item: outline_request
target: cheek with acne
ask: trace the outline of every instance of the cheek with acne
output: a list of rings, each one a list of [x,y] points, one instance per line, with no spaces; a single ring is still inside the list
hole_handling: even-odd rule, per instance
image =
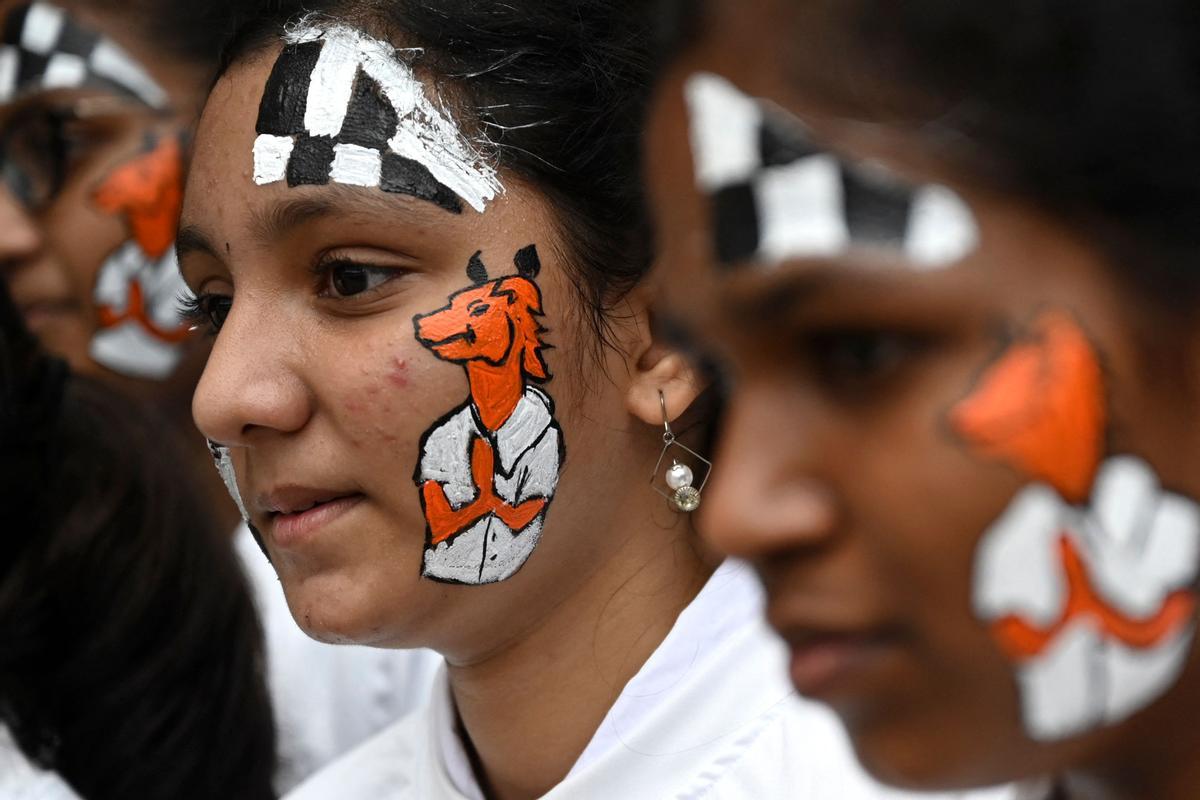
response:
[[[381,365],[374,368],[364,367],[362,371],[364,382],[358,384],[342,397],[340,404],[350,423],[354,445],[359,448],[371,441],[382,441],[393,445],[402,438],[394,428],[397,419],[405,412],[394,404],[394,399],[399,391],[407,392],[411,385],[409,363],[403,356],[391,356]]]
[[[408,364],[406,360],[400,357],[395,357],[390,371],[388,377],[390,384],[397,389],[407,389],[409,386],[409,381]]]

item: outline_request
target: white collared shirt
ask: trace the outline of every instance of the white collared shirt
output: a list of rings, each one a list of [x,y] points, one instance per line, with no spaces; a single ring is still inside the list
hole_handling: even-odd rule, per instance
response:
[[[855,761],[839,722],[825,707],[797,698],[786,678],[784,649],[762,622],[762,593],[750,569],[740,563],[726,562],[680,616],[669,635],[622,692],[567,777],[544,797],[548,800],[619,798],[623,800],[844,800],[931,797],[885,789],[867,777]],[[456,717],[444,668],[437,679],[432,704],[389,728],[300,787],[286,800],[482,800],[456,729]],[[940,797],[1003,800],[1013,797],[1010,788]]]

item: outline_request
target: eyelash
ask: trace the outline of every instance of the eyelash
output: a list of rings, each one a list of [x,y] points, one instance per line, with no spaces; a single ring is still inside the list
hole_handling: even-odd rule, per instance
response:
[[[213,306],[220,301],[228,301],[232,306],[232,298],[223,295],[211,294],[202,294],[197,296],[185,295],[178,297],[178,307],[180,315],[185,323],[194,327],[204,327],[206,336],[215,336],[220,330],[224,322],[224,316],[228,315],[229,308],[225,309],[224,313],[219,322],[216,317],[218,310]]]

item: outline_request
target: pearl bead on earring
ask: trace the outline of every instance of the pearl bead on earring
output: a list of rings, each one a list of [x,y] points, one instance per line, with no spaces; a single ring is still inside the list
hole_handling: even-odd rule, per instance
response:
[[[676,462],[668,470],[665,477],[665,481],[670,488],[674,490],[678,490],[686,486],[691,486],[694,480],[694,475],[692,470],[687,466]]]

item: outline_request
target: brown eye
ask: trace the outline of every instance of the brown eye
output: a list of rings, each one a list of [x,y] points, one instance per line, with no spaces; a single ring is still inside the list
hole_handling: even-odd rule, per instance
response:
[[[810,335],[806,346],[817,371],[825,382],[835,388],[863,388],[886,380],[896,375],[923,351],[925,343],[917,337],[901,333],[882,331],[836,331]]]
[[[482,304],[473,308],[470,312],[470,316],[475,317],[481,317],[487,314],[490,310],[490,306],[486,304]]]
[[[335,262],[324,267],[327,274],[325,294],[329,296],[345,298],[363,294],[380,286],[401,274],[398,269],[371,266],[352,262]]]
[[[8,122],[0,139],[0,158],[5,185],[30,209],[39,210],[50,204],[66,182],[71,145],[66,133],[64,120],[48,109],[38,108],[21,113]]]
[[[212,295],[203,298],[201,306],[213,329],[219,331],[223,326],[231,310],[233,301],[232,297],[216,295]]]

